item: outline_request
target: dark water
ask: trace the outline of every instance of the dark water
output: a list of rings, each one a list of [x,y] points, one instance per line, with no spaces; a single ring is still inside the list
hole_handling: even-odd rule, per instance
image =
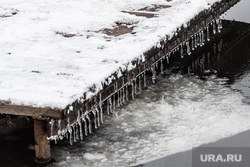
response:
[[[153,86],[138,96],[136,100],[117,112],[118,117],[106,118],[105,124],[92,135],[83,141],[72,146],[69,145],[68,141],[63,141],[56,145],[52,144],[52,155],[56,160],[50,166],[136,166],[159,167],[167,166],[170,167],[191,167],[191,148],[194,146],[229,146],[250,147],[250,124],[247,124],[247,118],[250,118],[248,111],[250,103],[250,37],[246,32],[245,36],[228,49],[224,53],[217,57],[211,72],[209,76],[200,78],[183,74],[178,74],[166,77],[162,79],[162,83]],[[43,166],[34,163],[34,143],[33,136],[32,119],[21,117],[11,117],[1,116],[0,121],[0,167],[15,166]],[[250,1],[243,0],[228,12],[222,18],[229,20],[241,21],[250,23],[249,11]],[[225,124],[232,132],[232,136],[228,130],[223,132]],[[203,116],[204,122],[198,119]],[[242,126],[239,121],[246,122]],[[229,120],[238,117],[233,122]],[[170,109],[166,115],[166,108]],[[229,126],[234,123],[235,128]],[[211,122],[219,121],[213,125]],[[218,100],[224,102],[216,103]],[[185,113],[181,112],[186,109]],[[233,107],[233,111],[229,110]]]

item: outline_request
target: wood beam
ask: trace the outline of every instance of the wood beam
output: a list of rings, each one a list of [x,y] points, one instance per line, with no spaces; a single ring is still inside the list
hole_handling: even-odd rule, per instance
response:
[[[52,118],[61,119],[63,118],[63,111],[59,109],[45,108],[41,108],[29,106],[15,105],[14,104],[2,103],[0,101],[0,114],[20,115],[25,116],[30,116],[38,119],[41,118],[48,117]]]
[[[50,142],[51,141],[47,140],[47,121],[45,121],[34,119],[34,132],[35,144],[35,148],[36,162],[41,163],[48,163],[51,159]]]

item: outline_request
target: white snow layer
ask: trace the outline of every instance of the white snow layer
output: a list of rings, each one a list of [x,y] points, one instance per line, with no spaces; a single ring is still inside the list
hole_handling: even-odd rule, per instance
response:
[[[81,97],[84,92],[88,92],[90,87],[95,85],[96,89],[96,93],[102,89],[101,83],[113,73],[121,69],[132,68],[130,63],[134,58],[143,58],[143,53],[155,45],[167,35],[171,36],[176,29],[178,27],[185,23],[205,8],[209,8],[211,4],[218,0],[173,0],[169,2],[162,0],[137,0],[133,1],[125,0],[90,0],[92,1],[81,0],[0,0],[0,7],[0,100],[5,101],[9,101],[14,104],[27,105],[39,107],[48,107],[64,109],[69,104]],[[171,5],[171,8],[162,9],[153,13],[157,14],[157,17],[151,18],[141,17],[122,12],[123,11],[136,11],[152,4],[165,5]],[[133,34],[126,34],[116,37],[109,36],[101,32],[105,28],[113,28],[116,26],[115,22],[128,23],[134,26]],[[61,34],[76,34],[72,37],[65,37]]]

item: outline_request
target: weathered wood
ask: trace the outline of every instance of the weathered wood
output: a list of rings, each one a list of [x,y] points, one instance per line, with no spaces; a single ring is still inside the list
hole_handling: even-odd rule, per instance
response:
[[[50,141],[48,140],[47,139],[47,122],[45,121],[34,119],[34,132],[35,144],[35,148],[36,162],[41,163],[46,163],[50,161],[51,159],[50,145]]]
[[[63,118],[63,114],[62,110],[58,109],[45,108],[41,108],[29,106],[16,105],[5,103],[1,103],[0,101],[0,113],[3,114],[17,115],[28,116],[39,118],[48,117],[52,118],[61,119]]]

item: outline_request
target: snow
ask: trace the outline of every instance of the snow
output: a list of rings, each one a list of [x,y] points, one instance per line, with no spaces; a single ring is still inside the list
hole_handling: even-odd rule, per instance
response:
[[[91,135],[84,138],[84,140],[70,147],[65,143],[52,147],[52,153],[57,162],[53,165],[62,167],[71,166],[77,167],[80,166],[106,167],[113,166],[134,166],[185,151],[190,150],[194,147],[228,138],[245,131],[250,129],[250,105],[244,102],[247,97],[238,91],[233,89],[226,83],[226,79],[221,79],[211,75],[207,80],[201,80],[197,77],[180,75],[170,75],[162,79],[154,85],[149,86],[147,90],[138,94],[136,98],[124,107],[116,110],[118,117],[113,117],[105,115],[105,123]],[[238,147],[246,147],[245,143],[238,143]],[[66,160],[65,155],[71,156]],[[249,136],[245,141],[249,140]]]
[[[119,71],[119,69],[133,68],[131,61],[136,58],[143,59],[143,53],[159,43],[166,35],[171,36],[178,27],[185,23],[201,11],[206,8],[218,0],[175,0],[168,2],[161,0],[142,0],[138,1],[120,0],[69,0],[0,0],[0,37],[0,100],[9,102],[20,105],[28,105],[38,107],[47,107],[64,109],[69,104],[78,99],[86,92],[88,98],[102,89],[101,83],[113,73]],[[171,7],[154,12],[158,16],[153,18],[138,17],[121,11],[136,11],[152,4],[167,5],[171,5]],[[126,34],[115,37],[106,35],[101,31],[105,28],[115,28],[116,22],[127,23],[134,27],[133,34]],[[94,85],[96,90],[93,94],[88,89]],[[72,35],[71,37],[64,37],[65,34]]]

